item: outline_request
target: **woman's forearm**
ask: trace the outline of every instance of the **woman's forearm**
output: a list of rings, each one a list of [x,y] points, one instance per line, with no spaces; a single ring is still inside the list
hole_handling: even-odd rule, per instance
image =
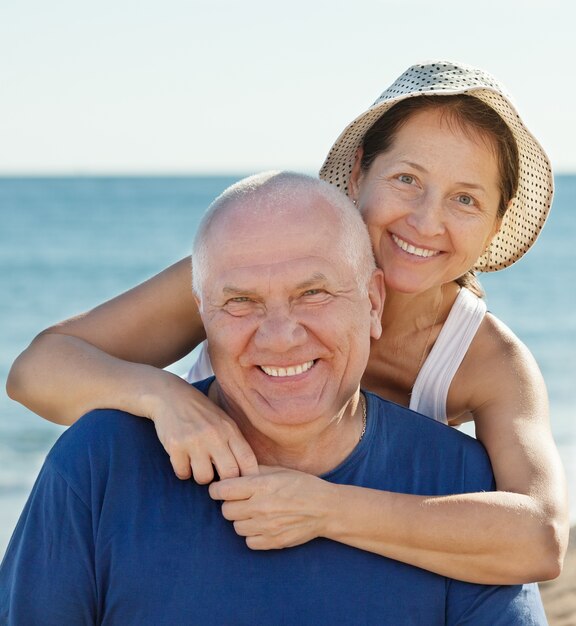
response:
[[[9,396],[43,417],[58,424],[69,425],[85,413],[96,408],[113,408],[148,417],[150,411],[146,403],[153,391],[177,378],[172,374],[150,366],[121,360],[106,353],[79,338],[56,333],[42,333],[31,344],[15,361],[10,371],[6,387]]]
[[[60,334],[44,333],[38,337],[13,365],[7,385],[9,395],[43,417],[58,424],[70,425],[88,411],[98,408],[113,408],[153,420],[160,441],[168,454],[175,473],[181,479],[193,478],[200,483],[207,483],[214,479],[214,467],[220,477],[227,478],[258,473],[256,457],[235,423],[202,393],[176,375],[152,366],[126,361],[116,358],[80,339]]]
[[[225,518],[234,522],[235,531],[246,538],[247,546],[256,550],[289,548],[322,537],[403,562],[452,578],[480,584],[516,584],[553,578],[559,575],[567,538],[563,510],[555,510],[553,502],[563,502],[560,496],[551,496],[549,500],[501,491],[464,494],[451,496],[418,496],[332,483],[315,476],[287,469],[261,467],[260,475],[215,482],[210,485],[210,497],[223,501],[222,512]]]
[[[555,523],[556,518],[563,519],[561,514],[556,515],[534,497],[506,492],[480,493],[441,497],[427,497],[393,493],[335,484],[324,536],[331,539],[423,568],[448,577],[471,582],[490,584],[512,584],[551,579],[559,575],[565,547],[565,529]]]
[[[164,391],[162,386],[175,381],[176,377],[159,369],[180,359],[205,337],[191,289],[191,264],[189,259],[183,259],[145,282],[81,315],[66,320],[42,332],[18,358],[13,365],[7,381],[7,391],[11,397],[47,419],[67,425],[89,410],[104,407],[116,408],[140,415],[148,415],[150,409],[142,404],[154,390]]]

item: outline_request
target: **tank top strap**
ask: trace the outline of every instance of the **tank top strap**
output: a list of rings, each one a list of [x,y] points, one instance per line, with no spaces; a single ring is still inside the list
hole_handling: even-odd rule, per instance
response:
[[[447,424],[447,416],[446,405],[448,392],[453,378],[461,363],[487,311],[486,302],[465,288],[461,288],[449,314],[429,355],[420,370],[412,390],[409,408]]]
[[[190,383],[198,382],[214,375],[208,351],[207,342],[205,339],[199,346],[196,361],[191,366],[185,378]]]

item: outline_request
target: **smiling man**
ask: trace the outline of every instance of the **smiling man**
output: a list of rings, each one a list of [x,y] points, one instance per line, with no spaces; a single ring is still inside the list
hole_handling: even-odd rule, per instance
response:
[[[376,270],[365,226],[344,195],[314,179],[279,173],[248,181],[232,189],[216,201],[198,232],[193,256],[194,288],[207,335],[210,355],[217,378],[209,394],[234,418],[253,447],[261,463],[291,467],[319,474],[332,469],[353,450],[363,429],[363,400],[358,386],[369,355],[371,337],[379,337],[383,297],[383,272]],[[261,184],[257,194],[252,187]]]
[[[209,494],[208,487],[177,479],[151,422],[118,411],[100,409],[83,417],[60,438],[48,457],[19,522],[0,571],[0,622],[11,624],[388,624],[545,624],[545,619],[535,586],[484,586],[458,582],[405,564],[322,538],[282,551],[251,551]],[[445,426],[360,390],[360,380],[369,356],[370,340],[379,336],[383,296],[382,272],[375,267],[366,230],[358,213],[343,194],[323,182],[297,174],[269,173],[239,182],[215,201],[200,226],[194,249],[194,289],[205,326],[215,377],[196,384],[235,420],[261,463],[317,475],[330,482],[409,493],[445,494],[494,488],[488,457],[479,443]],[[226,489],[210,486],[213,497],[226,499]]]

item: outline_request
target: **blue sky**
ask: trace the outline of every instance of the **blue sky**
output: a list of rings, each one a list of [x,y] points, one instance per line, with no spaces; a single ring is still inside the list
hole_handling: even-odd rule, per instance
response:
[[[263,169],[280,168],[316,171],[330,146],[346,124],[367,107],[406,67],[422,60],[453,59],[483,67],[500,79],[513,95],[525,120],[549,153],[557,171],[576,172],[576,83],[575,4],[570,0],[438,0],[306,0],[279,3],[272,0],[2,0],[0,8],[0,173],[115,173],[222,172],[249,173]]]

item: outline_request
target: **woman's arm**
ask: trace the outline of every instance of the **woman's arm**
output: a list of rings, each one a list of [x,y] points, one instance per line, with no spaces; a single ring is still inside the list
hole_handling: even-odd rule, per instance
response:
[[[71,424],[87,411],[101,407],[116,408],[154,420],[159,437],[171,458],[176,474],[182,478],[189,478],[192,470],[196,481],[206,483],[213,479],[213,463],[222,478],[257,472],[256,459],[235,424],[202,394],[175,375],[160,369],[185,355],[204,338],[204,331],[192,293],[190,259],[184,259],[146,282],[82,315],[63,322],[42,332],[18,358],[13,365],[7,381],[7,393],[13,398],[47,419],[62,424]]]
[[[129,391],[141,392],[141,384],[135,389],[126,389],[124,376],[133,370],[132,387],[146,368],[129,366],[138,363],[161,368],[181,358],[203,339],[203,330],[191,291],[191,271],[189,259],[184,259],[144,283],[88,312],[55,325],[40,333],[14,363],[8,376],[7,391],[11,397],[47,419],[62,424],[70,424],[89,409],[105,406],[113,400],[120,404],[111,408],[143,411],[139,404],[140,394],[127,395]],[[122,361],[133,362],[122,367]]]
[[[546,390],[539,370],[527,349],[504,327],[491,319],[484,326],[477,346],[472,348],[453,385],[467,395],[463,400],[466,406],[474,408],[478,436],[489,451],[499,491],[440,497],[423,497],[331,484],[312,476],[283,470],[253,478],[213,483],[210,488],[213,497],[227,500],[222,513],[235,523],[236,532],[247,537],[249,548],[260,549],[288,547],[322,536],[408,563],[456,579],[485,584],[511,584],[550,579],[559,575],[568,537],[567,505],[564,473],[550,432]]]
[[[490,456],[498,491],[441,498],[422,498],[389,494],[377,504],[374,494],[367,495],[363,506],[355,496],[348,497],[341,524],[335,523],[330,534],[342,537],[353,531],[356,537],[346,542],[367,549],[384,553],[383,546],[389,556],[459,579],[488,584],[508,584],[551,579],[559,575],[567,545],[569,529],[566,485],[564,473],[550,428],[547,391],[537,364],[527,348],[501,323],[491,316],[487,316],[451,386],[448,402],[470,410],[474,417],[477,438],[484,444]],[[374,533],[372,539],[360,538],[360,528],[347,526],[353,507],[359,508],[364,521]],[[371,501],[379,512],[370,518]],[[380,528],[375,518],[385,519]],[[385,540],[378,550],[378,537]]]

